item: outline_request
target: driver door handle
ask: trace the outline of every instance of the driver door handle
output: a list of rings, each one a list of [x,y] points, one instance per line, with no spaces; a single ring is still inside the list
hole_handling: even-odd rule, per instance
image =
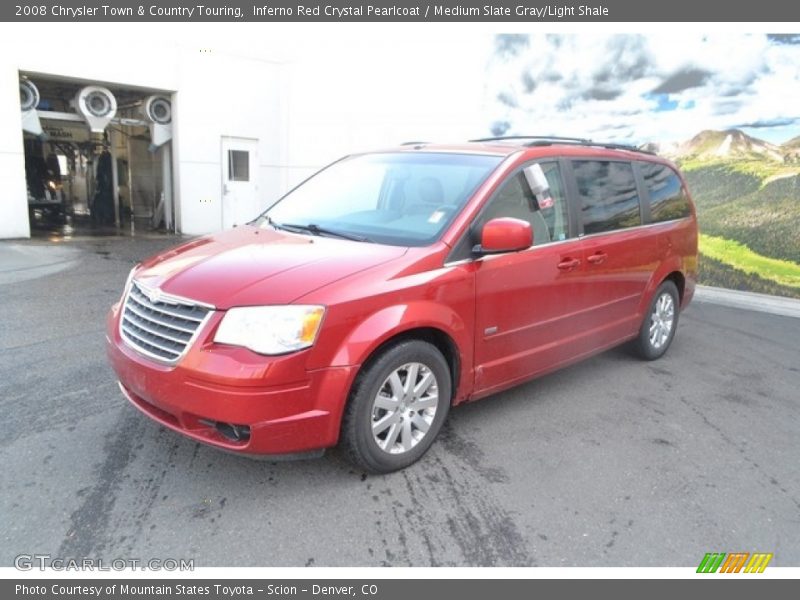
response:
[[[559,262],[557,266],[558,269],[565,271],[573,270],[579,266],[581,261],[578,259],[567,258]]]
[[[593,264],[601,264],[607,259],[608,255],[603,252],[597,252],[587,257],[587,261]]]

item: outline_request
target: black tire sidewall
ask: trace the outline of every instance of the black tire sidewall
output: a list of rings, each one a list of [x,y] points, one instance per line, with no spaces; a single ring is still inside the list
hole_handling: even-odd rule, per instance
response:
[[[366,470],[377,473],[386,473],[404,468],[414,463],[425,454],[438,435],[449,411],[452,394],[452,387],[450,370],[447,362],[436,347],[424,341],[409,340],[386,349],[367,365],[358,379],[347,409],[343,426],[343,441],[350,459]],[[398,455],[389,454],[378,447],[372,435],[372,411],[374,399],[387,377],[398,367],[410,362],[418,362],[430,368],[436,377],[439,390],[439,401],[433,423],[424,438],[409,451]]]
[[[648,360],[654,360],[659,358],[665,354],[671,345],[677,331],[680,308],[680,300],[677,287],[672,281],[664,281],[656,291],[644,317],[640,330],[638,342],[638,349],[641,356]],[[673,323],[669,337],[662,347],[657,349],[653,347],[650,341],[649,329],[651,322],[651,316],[659,299],[665,293],[669,293],[672,297],[674,305],[674,312]]]

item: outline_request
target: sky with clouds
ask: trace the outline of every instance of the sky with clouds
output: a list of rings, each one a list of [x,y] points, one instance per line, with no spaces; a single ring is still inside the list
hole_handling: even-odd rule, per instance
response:
[[[187,56],[195,52],[199,40],[214,40],[214,53],[276,61],[285,66],[292,161],[315,167],[353,151],[390,146],[407,140],[456,141],[486,136],[493,132],[573,136],[631,143],[685,141],[704,129],[742,128],[749,134],[778,144],[800,134],[800,33],[773,35],[727,31],[720,25],[713,34],[698,28],[635,29],[647,33],[594,33],[594,26],[579,33],[546,33],[547,28],[517,28],[518,33],[502,34],[495,24],[466,24],[415,26],[407,24],[282,24],[271,28],[261,23],[231,24],[153,24],[148,49],[183,47]],[[21,47],[33,32],[44,37],[58,35],[59,24],[25,24],[3,31],[10,48]],[[108,24],[109,35],[136,60],[142,43],[140,27]],[[92,38],[93,24],[76,24],[68,46]]]
[[[668,34],[610,35],[502,34],[495,36],[493,53],[487,64],[486,96],[491,129],[494,134],[528,134],[578,136],[632,143],[685,141],[703,129],[737,129],[778,144],[800,134],[800,34],[677,34],[673,31]]]

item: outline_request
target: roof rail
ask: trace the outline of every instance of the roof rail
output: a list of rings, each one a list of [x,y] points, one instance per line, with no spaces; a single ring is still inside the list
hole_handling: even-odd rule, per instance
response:
[[[511,141],[516,140],[539,140],[541,141],[550,140],[554,142],[562,142],[585,143],[591,142],[591,140],[573,137],[547,136],[523,135],[513,135],[509,136],[499,136],[482,138],[469,140],[469,142]]]
[[[473,142],[510,141],[519,141],[529,140],[528,142],[520,144],[528,147],[558,145],[558,144],[605,148],[608,149],[621,150],[652,155],[657,153],[634,146],[610,142],[596,142],[589,139],[583,138],[552,136],[538,136],[514,135],[512,136],[504,136],[481,138],[468,141]]]
[[[424,141],[408,141],[400,144],[401,146],[418,145],[427,144],[430,142]]]
[[[656,156],[656,152],[639,147],[631,145],[625,144],[609,143],[605,143],[601,145],[606,148],[613,149],[623,150],[640,153]]]
[[[524,145],[531,147],[534,146],[547,146],[557,144],[574,145],[590,147],[596,147],[616,150],[620,150],[651,155],[656,156],[655,152],[647,150],[631,145],[607,142],[595,142],[591,140],[584,140],[579,142],[567,141],[559,141],[537,140]]]

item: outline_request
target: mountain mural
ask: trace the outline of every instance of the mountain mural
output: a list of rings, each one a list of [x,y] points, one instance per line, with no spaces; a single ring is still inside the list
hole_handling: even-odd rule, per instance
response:
[[[701,233],[701,283],[732,288],[800,298],[800,135],[800,104],[785,99],[800,98],[800,75],[789,67],[800,64],[800,44],[793,38],[762,34],[710,34],[685,32],[679,45],[670,34],[604,34],[508,33],[496,35],[485,67],[486,132],[495,135],[531,134],[569,136],[627,144],[649,142],[642,147],[679,163],[696,203]]]
[[[685,142],[668,144],[650,143],[643,146],[673,160],[682,168],[696,204],[701,234],[701,283],[723,287],[800,298],[800,136],[778,145],[751,136],[738,129],[724,130],[703,130]]]
[[[749,135],[737,128],[723,131],[703,130],[690,139],[681,143],[646,143],[642,147],[673,159],[708,161],[741,160],[761,160],[782,163],[794,162],[794,158],[800,153],[800,135],[782,145],[776,145]]]
[[[783,161],[784,157],[779,147],[762,140],[752,137],[737,129],[723,131],[706,130],[699,133],[690,140],[679,146],[677,150],[679,156],[690,157],[697,159],[760,159],[778,161]]]
[[[781,149],[787,162],[796,163],[800,163],[800,136],[798,136],[789,140],[782,145]]]

